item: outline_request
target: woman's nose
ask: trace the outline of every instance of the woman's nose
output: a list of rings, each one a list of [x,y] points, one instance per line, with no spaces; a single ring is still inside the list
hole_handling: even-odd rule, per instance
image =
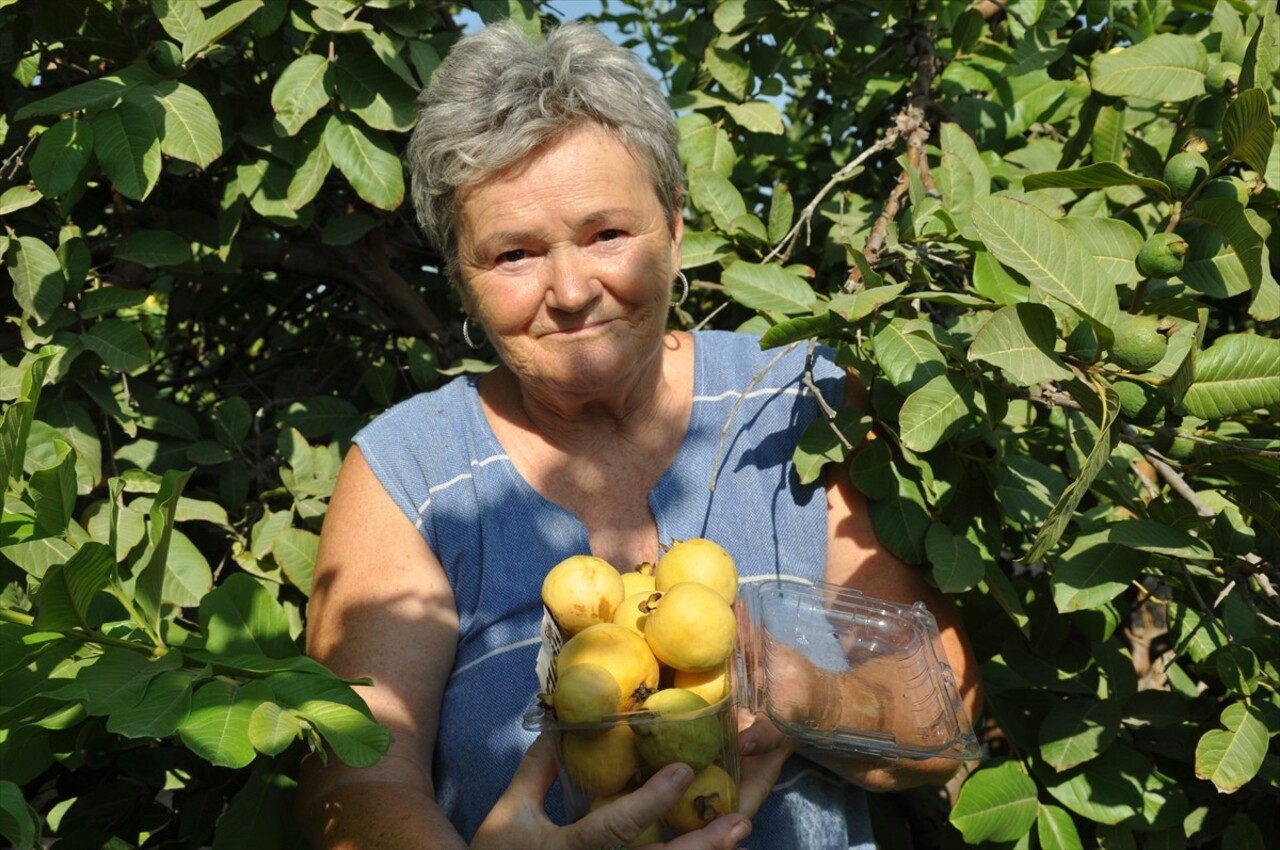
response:
[[[593,265],[576,251],[569,249],[552,253],[552,262],[548,264],[550,279],[546,298],[549,306],[560,311],[573,313],[581,310],[595,300],[600,290],[600,283],[595,275]]]

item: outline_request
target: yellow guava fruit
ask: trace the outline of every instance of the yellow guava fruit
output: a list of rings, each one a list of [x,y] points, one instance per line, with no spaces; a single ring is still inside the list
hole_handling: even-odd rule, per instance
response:
[[[557,679],[562,678],[568,669],[580,664],[593,664],[601,666],[611,673],[619,686],[620,694],[618,712],[630,711],[658,687],[659,671],[658,662],[645,638],[623,626],[612,623],[600,623],[588,627],[566,641],[557,657],[556,664]]]
[[[623,572],[621,575],[623,580],[625,592],[624,599],[637,593],[644,592],[652,592],[656,589],[655,584],[655,564],[648,562],[640,563],[633,571]]]
[[[675,670],[671,683],[673,687],[692,691],[705,699],[708,703],[713,705],[725,698],[728,694],[728,662],[705,671],[691,671]]]
[[[625,598],[614,613],[612,620],[615,624],[624,626],[639,635],[643,636],[643,626],[650,610],[649,602],[661,596],[655,590],[637,592]]]
[[[595,623],[608,622],[617,606],[624,597],[624,585],[620,574],[607,560],[589,555],[576,555],[565,559],[553,567],[544,578],[541,589],[541,598],[554,620],[567,635],[573,635]]]
[[[566,772],[575,784],[592,797],[597,797],[615,794],[627,787],[641,765],[633,731],[625,723],[596,731],[565,731],[562,735],[561,752]]]
[[[738,787],[733,777],[717,764],[711,764],[695,775],[694,779],[682,796],[664,817],[664,821],[675,833],[682,834],[703,827],[715,818],[736,810],[738,803]]]
[[[675,542],[659,559],[655,573],[655,586],[658,591],[666,591],[678,583],[692,581],[701,583],[715,590],[727,603],[732,604],[736,598],[738,583],[738,573],[735,562],[726,550],[713,541],[701,538]]]
[[[618,713],[621,702],[621,690],[616,678],[605,668],[597,664],[583,663],[568,667],[557,679],[550,701],[556,717],[560,722],[572,724],[599,723],[604,716]]]
[[[737,631],[737,621],[733,609],[716,590],[696,581],[684,581],[672,586],[662,594],[655,607],[649,614],[644,625],[644,639],[659,661],[675,669],[695,672],[713,669],[723,664],[733,650]]]
[[[631,726],[636,734],[636,746],[643,760],[655,769],[675,762],[684,762],[698,772],[711,763],[721,754],[724,746],[724,731],[720,716],[714,712],[701,712],[709,707],[709,702],[691,691],[678,688],[667,688],[652,694],[642,705],[643,710],[654,714],[662,719],[655,721],[637,719]]]

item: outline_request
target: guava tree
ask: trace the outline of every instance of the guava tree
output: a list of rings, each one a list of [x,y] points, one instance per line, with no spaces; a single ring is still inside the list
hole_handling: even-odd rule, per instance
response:
[[[1280,434],[1280,291],[1273,268],[1280,166],[1276,129],[1280,18],[1267,0],[916,2],[607,1],[597,16],[652,63],[677,108],[689,185],[684,262],[694,290],[675,322],[762,331],[767,346],[831,343],[869,389],[865,411],[833,413],[796,447],[804,476],[845,460],[883,542],[957,598],[983,663],[987,693],[984,757],[947,803],[935,833],[914,821],[919,846],[1120,847],[1266,847],[1277,839],[1277,662]],[[378,759],[387,740],[348,685],[300,654],[318,531],[337,467],[355,429],[388,404],[481,363],[460,344],[457,302],[411,222],[400,155],[414,119],[414,97],[459,34],[464,4],[419,0],[31,0],[1,3],[0,256],[13,283],[0,336],[0,463],[6,494],[0,529],[0,832],[16,846],[289,847],[298,842],[288,811],[298,757],[312,749],[358,764]],[[575,3],[471,3],[484,19],[513,17],[534,34]]]

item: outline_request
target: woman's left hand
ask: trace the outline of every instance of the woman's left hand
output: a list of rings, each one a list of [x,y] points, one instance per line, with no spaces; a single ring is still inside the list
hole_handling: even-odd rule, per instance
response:
[[[739,790],[739,811],[754,816],[771,792],[785,762],[795,750],[795,741],[785,735],[763,714],[752,714],[740,710],[738,742],[741,759],[741,778]]]
[[[662,768],[638,789],[594,811],[575,823],[562,827],[553,823],[544,812],[545,798],[558,776],[552,739],[544,733],[529,748],[509,786],[484,820],[470,845],[475,850],[509,850],[514,847],[536,847],[548,850],[595,850],[599,848],[626,847],[675,804],[694,776],[688,765],[675,764]],[[644,850],[733,850],[751,832],[749,817],[736,813],[718,817],[706,826],[663,844],[645,846]],[[748,773],[744,763],[743,784],[745,799]],[[777,775],[776,769],[768,783],[769,788]],[[744,811],[754,812],[755,808],[742,807]],[[763,784],[752,779],[752,787]]]

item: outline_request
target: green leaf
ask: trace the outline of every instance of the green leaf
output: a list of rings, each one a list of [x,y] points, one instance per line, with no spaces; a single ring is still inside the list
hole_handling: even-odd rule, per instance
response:
[[[182,265],[191,261],[192,257],[190,246],[187,241],[174,232],[165,230],[139,229],[124,237],[115,251],[116,259],[131,261],[150,268]]]
[[[1137,283],[1142,277],[1135,266],[1135,258],[1144,243],[1144,237],[1138,230],[1125,221],[1117,218],[1103,218],[1088,216],[1069,216],[1059,221],[1075,234],[1095,258],[1109,279],[1119,283]]]
[[[80,338],[86,348],[99,356],[108,367],[117,372],[131,373],[144,367],[150,362],[150,349],[137,324],[123,319],[107,319],[95,324]]]
[[[1196,199],[1187,220],[1187,240],[1190,245],[1180,278],[1192,287],[1213,297],[1222,298],[1234,296],[1250,288],[1257,290],[1265,278],[1272,278],[1264,262],[1265,242],[1262,234],[1253,223],[1253,211],[1245,210],[1235,199],[1225,198]]]
[[[237,27],[262,7],[262,0],[237,0],[219,11],[199,24],[182,43],[184,63],[194,57]]]
[[[1042,848],[1057,848],[1057,850],[1084,850],[1084,846],[1080,838],[1079,833],[1071,816],[1066,810],[1058,806],[1049,804],[1041,804],[1036,821],[1036,832]]]
[[[1134,519],[1117,522],[1109,526],[1106,538],[1111,542],[1142,551],[1189,560],[1215,560],[1215,555],[1210,545],[1183,530],[1155,520],[1145,519]]]
[[[1092,189],[1126,185],[1134,185],[1168,194],[1168,188],[1162,181],[1135,174],[1116,162],[1101,162],[1080,168],[1036,173],[1023,177],[1023,188],[1029,191],[1047,188]]]
[[[40,322],[48,321],[63,301],[66,285],[62,269],[55,252],[41,240],[33,236],[21,236],[9,242],[9,249],[5,255],[5,264],[12,281],[14,297],[25,313],[32,315]]]
[[[1076,509],[1098,476],[1107,465],[1115,439],[1112,428],[1118,413],[1118,400],[1113,390],[1107,388],[1100,393],[1102,404],[1102,420],[1093,434],[1094,441],[1079,471],[1054,505],[1022,560],[1026,563],[1034,563],[1055,546],[1074,517]]]
[[[179,653],[171,652],[155,660],[140,651],[114,647],[106,647],[101,657],[76,677],[76,684],[83,689],[87,712],[92,716],[108,715],[137,705],[142,700],[150,681],[160,674],[178,668],[182,660]]]
[[[739,191],[728,179],[717,173],[704,168],[693,171],[689,174],[689,182],[690,196],[696,206],[710,214],[715,224],[722,231],[731,232],[736,219],[747,214],[745,203]]]
[[[166,670],[151,678],[148,682],[142,698],[131,706],[120,708],[112,712],[107,721],[107,730],[115,734],[131,738],[165,738],[174,734],[180,724],[187,716],[191,707],[193,686],[195,679],[191,672],[183,670]],[[178,654],[171,651],[169,655]]]
[[[1095,758],[1109,747],[1120,732],[1122,705],[1116,700],[1102,700],[1086,697],[1076,697],[1064,700],[1055,705],[1044,719],[1039,732],[1040,753],[1045,762],[1059,771],[1067,770]]]
[[[350,428],[353,424],[362,422],[359,412],[355,406],[345,399],[323,396],[312,396],[301,401],[292,403],[280,417],[281,425],[295,428],[306,437],[315,438]]]
[[[728,135],[718,123],[712,123],[706,116],[699,113],[692,113],[676,119],[679,136],[679,152],[691,181],[695,172],[704,169],[725,178],[729,177],[737,160],[737,154]]]
[[[1204,79],[1208,64],[1206,49],[1201,42],[1189,36],[1162,33],[1115,52],[1097,54],[1091,61],[1089,75],[1093,89],[1100,94],[1116,97],[1130,97],[1162,102],[1180,102],[1205,94]]]
[[[935,585],[944,593],[960,593],[978,584],[986,574],[987,564],[979,547],[964,536],[956,534],[940,523],[932,523],[925,538],[926,554],[931,566]]]
[[[1201,353],[1196,361],[1194,382],[1183,397],[1182,406],[1192,415],[1204,419],[1221,418],[1280,404],[1280,340],[1249,334],[1226,334]]]
[[[38,188],[29,184],[11,187],[0,194],[0,215],[9,215],[20,210],[33,206],[41,201],[44,196]]]
[[[767,227],[767,233],[769,241],[776,244],[782,241],[790,230],[794,216],[794,201],[788,187],[783,182],[774,185],[770,204]]]
[[[0,780],[0,834],[10,841],[15,850],[33,850],[40,846],[41,830],[41,818],[34,808],[27,803],[19,786],[8,780]]]
[[[736,99],[746,99],[752,75],[750,67],[745,58],[732,50],[719,46],[714,42],[707,46],[702,62],[714,79],[721,84],[727,93]]]
[[[161,147],[157,129],[145,109],[131,102],[125,101],[93,115],[92,122],[95,155],[116,190],[126,197],[135,200],[145,200],[159,180],[162,164]]]
[[[38,534],[49,536],[65,534],[73,518],[77,493],[76,453],[71,446],[60,438],[52,438],[60,459],[52,465],[32,472],[28,482],[28,492],[35,509],[35,526]]]
[[[281,73],[271,91],[271,105],[276,114],[277,120],[289,136],[293,136],[328,103],[333,91],[331,63],[324,56],[316,54],[306,54],[292,61]]]
[[[974,360],[983,360],[1001,368],[1010,379],[1023,386],[1034,386],[1042,382],[1070,380],[1073,376],[1054,352],[1057,330],[1052,310],[1041,304],[1021,303],[1002,308],[989,318],[975,336],[969,350],[969,357]]]
[[[165,32],[180,44],[184,44],[194,36],[206,20],[199,3],[192,3],[187,0],[151,0],[152,9],[158,21]]]
[[[222,154],[222,140],[219,122],[205,96],[190,86],[170,79],[130,93],[130,97],[144,92],[162,107],[160,149],[163,154],[206,168]]]
[[[1116,824],[1141,815],[1144,810],[1144,778],[1154,771],[1149,761],[1130,747],[1117,741],[1099,756],[1073,769],[1041,777],[1043,783],[1052,796],[1068,809],[1085,818],[1102,824]]]
[[[271,658],[286,658],[299,653],[290,635],[288,619],[280,606],[254,578],[242,573],[234,573],[203,598],[199,608],[199,620],[206,636],[206,646],[209,651],[226,655],[241,653],[264,655]]]
[[[1106,278],[1099,264],[1071,230],[1029,204],[1002,196],[993,196],[977,201],[972,211],[974,223],[988,248],[1002,264],[1022,274],[1031,283],[1032,289],[1067,304],[1092,321],[1096,327],[1108,328],[1115,323],[1119,311],[1115,285]]]
[[[896,495],[868,502],[868,513],[878,539],[888,550],[907,563],[916,564],[923,562],[926,557],[925,539],[932,522],[924,496],[918,484],[899,474],[891,466],[889,471],[896,483]],[[892,495],[894,484],[889,484]]]
[[[324,142],[335,166],[347,179],[360,197],[378,209],[394,210],[402,203],[405,190],[402,164],[394,149],[382,134],[366,130],[360,122],[346,113],[336,113],[329,116],[324,132]]]
[[[903,319],[894,318],[874,335],[873,344],[877,364],[892,385],[905,395],[924,385],[935,378],[946,373],[946,359],[932,339],[921,333],[914,332],[915,325]]]
[[[416,92],[399,79],[382,61],[371,55],[344,53],[339,55],[333,66],[337,95],[344,105],[373,129],[401,132],[412,128],[417,114]]]
[[[182,741],[193,753],[215,765],[233,768],[243,768],[253,761],[256,752],[249,738],[250,717],[259,704],[270,699],[270,693],[265,683],[258,681],[242,686],[218,679],[205,682],[195,693],[188,714],[178,725],[178,733]]]
[[[1276,126],[1270,114],[1270,99],[1262,89],[1253,88],[1240,92],[1228,107],[1223,119],[1222,130],[1227,159],[1241,161],[1260,174],[1265,174],[1268,162],[1276,136]]]
[[[294,708],[298,715],[315,726],[340,760],[351,767],[366,767],[376,762],[386,751],[390,743],[390,734],[386,727],[371,720],[361,711],[340,703],[317,699],[307,699]]]
[[[929,451],[949,439],[965,422],[970,414],[973,390],[961,375],[946,374],[937,376],[908,396],[899,413],[900,437],[906,447],[917,452]]]
[[[93,156],[94,138],[92,127],[89,122],[72,116],[62,120],[41,135],[30,163],[32,179],[43,194],[50,197],[57,197],[67,193],[80,184],[83,175]]]
[[[161,596],[165,603],[180,607],[196,607],[213,586],[212,570],[204,555],[186,535],[174,528],[170,541],[168,559],[162,585]]]
[[[101,543],[90,542],[84,544],[68,562],[60,568],[51,569],[45,576],[36,595],[36,627],[42,630],[64,631],[73,628],[90,626],[89,609],[94,596],[106,586],[115,572],[116,560],[111,548]]]
[[[291,583],[302,591],[304,595],[310,596],[314,566],[318,547],[319,537],[314,532],[290,527],[284,530],[273,540],[272,553]]]
[[[134,587],[134,599],[146,621],[145,626],[152,635],[159,635],[164,598],[163,590],[168,561],[176,507],[183,488],[192,474],[191,470],[170,470],[165,472],[148,514],[147,535],[148,549],[145,562],[137,575]]]
[[[722,272],[722,280],[729,295],[739,303],[756,310],[793,314],[811,311],[818,298],[805,280],[790,272],[778,263],[758,264],[742,260],[735,260]]]
[[[1239,697],[1249,697],[1256,692],[1259,684],[1260,666],[1257,654],[1248,647],[1240,644],[1232,644],[1223,648],[1214,654],[1215,669],[1228,692]]]
[[[249,738],[255,749],[267,755],[276,755],[282,752],[303,733],[296,715],[273,702],[262,702],[251,714],[248,731]]]
[[[309,129],[300,136],[299,147],[305,152],[300,162],[296,164],[287,189],[286,203],[292,210],[300,210],[319,194],[332,167],[332,160],[323,140],[323,129],[318,127],[314,131]],[[350,222],[353,218],[362,217],[370,222],[370,228],[377,222],[362,213],[353,213],[337,221]],[[325,226],[325,244],[350,244],[346,242],[330,242],[330,226]],[[360,237],[354,236],[351,241]]]
[[[734,103],[726,104],[724,108],[737,124],[748,131],[769,134],[783,134],[785,130],[780,113],[775,105],[766,101],[751,101],[743,104]]]
[[[967,844],[1012,841],[1025,835],[1031,828],[1037,816],[1038,806],[1036,784],[1016,761],[1007,761],[1000,764],[982,768],[969,777],[961,787],[954,807],[949,816],[950,823],[960,830]]]
[[[1054,603],[1061,613],[1100,608],[1129,588],[1131,584],[1142,572],[1146,559],[1134,556],[1132,550],[1117,544],[1106,543],[1092,537],[1079,539],[1054,567],[1051,582]]]
[[[1209,730],[1200,738],[1195,751],[1195,775],[1210,782],[1222,793],[1234,793],[1258,773],[1268,748],[1269,734],[1267,725],[1261,711],[1255,706],[1240,701],[1229,705],[1223,710],[1220,719],[1224,729]]]
[[[115,74],[108,75],[84,82],[45,98],[22,106],[15,114],[15,120],[21,121],[31,117],[65,114],[113,104],[134,86],[156,82],[161,77],[144,62],[140,61]]]

